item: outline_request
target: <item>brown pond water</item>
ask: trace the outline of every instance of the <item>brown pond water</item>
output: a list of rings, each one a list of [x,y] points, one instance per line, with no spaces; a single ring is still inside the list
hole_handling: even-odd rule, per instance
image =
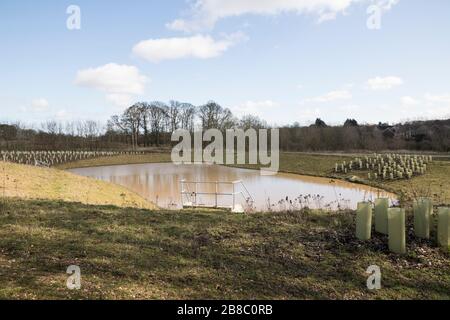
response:
[[[274,176],[261,176],[259,171],[226,167],[214,165],[184,165],[178,166],[167,162],[167,164],[145,164],[112,166],[72,169],[68,171],[76,174],[94,178],[121,185],[141,195],[161,207],[173,209],[182,207],[181,180],[208,182],[230,182],[241,180],[255,201],[254,208],[261,211],[273,210],[300,209],[306,206],[312,208],[346,208],[355,209],[359,201],[373,200],[378,197],[386,197],[395,202],[395,195],[367,186],[323,178],[280,173]],[[216,200],[214,195],[198,195],[197,203],[208,205],[214,205]],[[216,189],[215,183],[198,185],[197,193],[214,193]],[[224,206],[231,206],[233,197],[226,195],[217,197],[218,204]],[[232,193],[232,185],[219,185],[218,193]],[[246,208],[246,202],[244,196],[236,196],[236,202]],[[194,191],[195,185],[186,185],[184,190]],[[243,191],[242,186],[237,185],[235,192]],[[185,202],[189,196],[184,196]]]

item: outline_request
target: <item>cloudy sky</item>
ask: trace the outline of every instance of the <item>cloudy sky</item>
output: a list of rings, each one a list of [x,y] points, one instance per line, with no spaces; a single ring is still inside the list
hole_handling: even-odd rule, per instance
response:
[[[450,118],[450,0],[154,0],[39,0],[0,0],[0,120],[32,122],[50,119],[93,119],[103,121],[134,102],[173,99],[198,105],[213,99],[237,115],[250,114],[261,116],[273,124],[298,123],[307,124],[319,117],[330,123],[340,123],[350,116],[362,122],[397,121],[421,118]],[[77,8],[70,5],[76,5],[81,13],[78,21]],[[76,29],[79,20],[81,29]]]

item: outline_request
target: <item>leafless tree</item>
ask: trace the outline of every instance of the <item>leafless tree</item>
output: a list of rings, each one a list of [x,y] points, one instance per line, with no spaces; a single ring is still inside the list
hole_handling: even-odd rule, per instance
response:
[[[194,124],[196,112],[197,112],[195,107],[191,104],[187,103],[182,103],[180,112],[180,116],[181,128],[185,130],[189,130],[191,132],[195,131],[194,130]]]
[[[131,144],[133,149],[136,149],[138,147],[139,133],[142,121],[141,104],[136,104],[126,109],[122,115],[118,116],[117,115],[113,116],[109,122],[108,127],[111,128],[111,127],[116,128],[120,130],[125,134],[131,138]]]
[[[154,143],[158,146],[160,145],[161,139],[160,141],[161,131],[162,133],[167,122],[168,116],[168,107],[165,103],[156,101],[150,104],[149,112],[151,125],[152,134],[154,138]]]
[[[52,135],[56,135],[58,131],[58,124],[56,121],[52,120],[47,120],[42,126],[44,131]]]
[[[181,111],[182,103],[181,103],[177,101],[170,101],[170,103],[168,107],[168,117],[170,129],[170,133],[175,131],[179,128],[181,120]]]
[[[75,136],[75,122],[73,121],[67,121],[65,125],[65,130],[66,134],[67,134],[73,137]]]
[[[232,113],[229,109],[225,109],[215,102],[211,101],[206,104],[200,107],[198,112],[201,123],[203,130],[212,129],[212,128],[216,129],[223,130],[233,127],[236,123]]]
[[[269,127],[267,123],[259,118],[259,117],[251,115],[244,115],[239,122],[239,127],[242,129],[247,130],[251,128],[256,129],[262,129],[267,128]]]

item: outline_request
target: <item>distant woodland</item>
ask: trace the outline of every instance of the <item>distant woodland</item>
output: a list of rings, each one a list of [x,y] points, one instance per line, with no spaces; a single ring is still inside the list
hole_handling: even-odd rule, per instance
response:
[[[113,116],[105,125],[95,121],[72,121],[60,122],[51,120],[30,127],[21,123],[0,123],[0,150],[132,150],[156,147],[170,147],[171,134],[174,130],[183,129],[191,131],[215,128],[223,131],[235,128],[247,129],[251,128],[260,129],[269,127],[266,121],[250,115],[237,119],[230,110],[212,101],[200,106],[172,101],[167,104],[162,102],[138,103],[126,109],[122,114]],[[287,126],[280,127],[280,146],[283,151],[352,151],[363,150],[377,151],[388,150],[405,150],[450,152],[450,119],[442,120],[414,121],[396,124],[379,123],[375,124],[362,124],[353,118],[340,125],[328,125],[323,119],[317,119],[313,125],[301,126],[297,123]]]

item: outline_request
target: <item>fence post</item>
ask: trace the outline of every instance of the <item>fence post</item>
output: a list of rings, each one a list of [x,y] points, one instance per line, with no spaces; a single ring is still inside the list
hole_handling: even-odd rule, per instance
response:
[[[372,217],[372,207],[370,203],[366,202],[362,202],[358,204],[356,216],[356,236],[359,240],[363,240],[363,241],[371,239]]]
[[[430,239],[430,218],[432,214],[433,207],[431,199],[422,198],[414,202],[413,206],[414,218],[414,227],[415,235],[420,238],[426,239]]]
[[[388,234],[388,215],[389,203],[389,199],[385,198],[375,199],[375,206],[374,210],[375,216],[375,231],[386,235]]]
[[[450,208],[449,208],[442,207],[438,209],[438,244],[445,249],[449,250],[450,252]]]
[[[406,253],[406,242],[405,209],[397,208],[388,209],[388,225],[389,247],[390,251],[398,254],[402,254]]]

